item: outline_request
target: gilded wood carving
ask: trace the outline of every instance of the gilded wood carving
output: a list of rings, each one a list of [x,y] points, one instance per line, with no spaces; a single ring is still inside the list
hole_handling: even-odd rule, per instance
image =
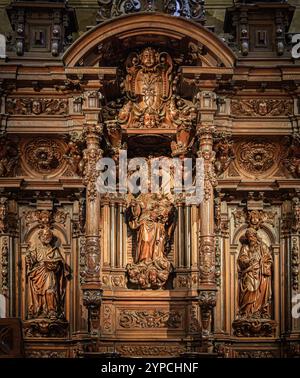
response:
[[[172,202],[166,195],[147,193],[145,194],[140,194],[136,199],[132,198],[129,203],[129,227],[134,230],[137,230],[137,254],[133,264],[127,264],[127,270],[129,282],[143,289],[149,288],[156,289],[162,288],[166,283],[172,268],[170,263],[167,258],[167,254],[170,247],[171,240],[174,229],[174,213],[175,209]]]

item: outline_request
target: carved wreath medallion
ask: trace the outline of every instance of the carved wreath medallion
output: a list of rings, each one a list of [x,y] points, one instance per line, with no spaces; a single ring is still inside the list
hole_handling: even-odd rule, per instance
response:
[[[23,167],[26,173],[30,175],[54,175],[60,172],[64,169],[66,164],[64,159],[64,155],[65,147],[63,142],[57,140],[42,138],[38,138],[25,143],[22,147],[22,153]]]
[[[238,168],[247,174],[254,177],[263,175],[270,174],[276,169],[278,158],[280,151],[280,147],[275,144],[265,140],[262,139],[258,140],[253,140],[247,141],[240,143],[237,149],[237,159],[236,161]]]

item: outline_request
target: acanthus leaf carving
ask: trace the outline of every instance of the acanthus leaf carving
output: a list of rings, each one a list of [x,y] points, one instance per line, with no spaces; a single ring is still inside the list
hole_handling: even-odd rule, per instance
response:
[[[189,332],[190,332],[194,334],[200,334],[201,329],[199,319],[199,314],[198,316],[199,310],[196,304],[193,304],[190,308],[189,328]]]
[[[179,357],[182,353],[186,352],[186,348],[179,344],[177,345],[172,344],[148,345],[141,344],[137,345],[125,345],[117,346],[116,350],[123,356],[128,356],[151,357],[160,357],[164,356],[169,357]]]
[[[67,356],[67,355],[66,351],[48,350],[30,350],[26,352],[26,357],[29,358],[66,358]]]
[[[182,326],[182,313],[177,311],[154,310],[152,311],[142,310],[144,311],[129,310],[125,310],[120,312],[119,321],[119,325],[123,328],[172,328],[176,329]]]
[[[85,278],[86,272],[85,273],[86,263],[86,257],[85,253],[86,249],[86,241],[85,237],[81,237],[80,240],[80,248],[79,267],[80,283],[82,286],[85,282]]]
[[[254,351],[241,351],[237,352],[237,357],[240,358],[273,358],[277,357],[274,352],[263,350],[256,350]]]

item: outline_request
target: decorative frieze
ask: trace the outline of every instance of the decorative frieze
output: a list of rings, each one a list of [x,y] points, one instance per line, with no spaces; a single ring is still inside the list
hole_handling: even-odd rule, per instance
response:
[[[236,352],[237,357],[240,358],[274,358],[279,356],[273,352],[265,350],[255,350],[253,351],[240,351]]]
[[[69,110],[68,109],[68,100],[59,98],[28,98],[24,97],[20,98],[7,98],[6,103],[6,112],[11,115],[26,115],[37,116],[44,115],[42,116],[59,115],[67,115]]]
[[[256,117],[254,116],[265,117],[269,116],[272,117],[285,116],[289,116],[293,115],[293,100],[289,99],[232,99],[231,105],[232,115],[239,116],[243,116]]]
[[[267,224],[273,227],[275,227],[276,212],[272,211],[264,210],[247,210],[245,208],[241,209],[236,209],[233,213],[234,223],[235,227],[241,226],[243,224],[248,224],[248,226],[253,228],[257,230],[258,229],[264,224]]]
[[[29,358],[66,358],[67,356],[67,351],[63,350],[59,351],[55,350],[42,350],[38,349],[40,350],[30,350],[26,351],[26,357]]]
[[[116,347],[116,351],[126,358],[126,356],[149,357],[178,357],[187,350],[183,345],[177,344],[179,345],[169,344],[171,345],[165,344],[156,344],[152,345],[148,343],[148,345],[143,344],[131,345],[119,345]]]
[[[32,227],[36,222],[40,228],[49,227],[53,226],[53,224],[60,224],[64,226],[65,226],[68,213],[62,210],[61,210],[56,209],[52,211],[48,210],[29,210],[25,212],[24,211],[24,215],[25,223],[26,227]]]
[[[144,310],[140,311],[134,310],[124,310],[120,312],[119,319],[119,323],[120,327],[125,328],[161,328],[176,329],[182,327],[183,316],[182,312],[176,311],[154,310]]]
[[[157,0],[146,1],[136,0],[122,0],[118,1],[112,0],[98,0],[99,8],[97,15],[97,22],[100,23],[123,15],[141,12],[162,12],[174,16],[179,16],[187,18],[204,25],[206,19],[205,16],[205,1],[203,0],[198,1],[190,0],[163,0],[165,1]]]

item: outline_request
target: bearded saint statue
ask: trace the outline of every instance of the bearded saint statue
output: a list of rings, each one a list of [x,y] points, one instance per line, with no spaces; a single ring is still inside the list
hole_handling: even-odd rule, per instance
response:
[[[271,319],[271,304],[272,290],[271,285],[273,260],[270,249],[259,237],[256,230],[252,228],[248,228],[242,241],[242,246],[238,257],[239,285],[239,293],[238,298],[239,312],[238,314],[240,318],[250,318]]]
[[[35,247],[27,252],[26,257],[27,274],[29,285],[29,318],[47,318],[52,320],[64,318],[64,301],[67,281],[70,277],[70,268],[65,262],[60,252],[59,248],[53,245],[54,237],[53,233],[48,226],[39,231],[39,242]]]

